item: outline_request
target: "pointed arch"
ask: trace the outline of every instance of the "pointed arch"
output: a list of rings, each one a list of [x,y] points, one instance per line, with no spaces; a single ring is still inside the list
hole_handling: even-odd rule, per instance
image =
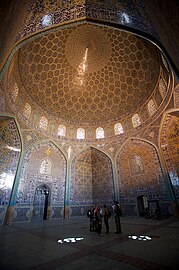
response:
[[[148,140],[141,138],[134,137],[130,137],[121,145],[120,145],[119,149],[118,149],[114,158],[116,161],[116,157],[122,152],[122,150],[125,146],[127,144],[132,140],[138,140],[140,141],[148,144],[152,146],[151,147],[155,148],[157,152],[159,151],[157,146],[155,144]]]
[[[24,156],[24,162],[20,178],[20,181],[17,193],[17,208],[22,209],[25,203],[27,211],[32,207],[36,188],[41,184],[48,185],[51,190],[51,218],[58,218],[62,217],[62,210],[64,206],[65,187],[66,183],[66,178],[67,162],[65,157],[61,150],[51,141],[43,141],[33,145],[28,148]],[[16,217],[16,221],[21,221],[22,216]],[[26,215],[26,213],[23,214]]]
[[[70,197],[70,205],[91,205],[95,203],[103,203],[110,204],[114,196],[114,184],[112,163],[111,159],[105,154],[101,151],[93,147],[89,147],[79,153],[75,157],[72,161],[71,168],[71,174]]]
[[[116,163],[118,175],[118,183],[120,191],[120,196],[123,206],[125,214],[134,215],[138,214],[137,206],[136,204],[137,196],[147,196],[148,200],[160,200],[161,204],[161,209],[168,213],[165,207],[166,202],[166,198],[169,198],[167,203],[169,208],[170,202],[170,192],[168,188],[159,157],[158,151],[156,146],[148,141],[137,138],[129,138],[121,147],[116,156]]]
[[[51,189],[48,184],[39,184],[41,185],[37,186],[35,191],[33,205],[33,220],[45,220],[49,219],[49,217],[48,210],[50,205]]]

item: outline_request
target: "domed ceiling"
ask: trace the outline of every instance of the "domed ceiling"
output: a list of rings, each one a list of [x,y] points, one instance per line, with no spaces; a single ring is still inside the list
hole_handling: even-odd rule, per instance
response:
[[[157,82],[160,68],[158,60],[156,47],[147,41],[131,34],[116,29],[90,24],[81,24],[46,34],[37,38],[23,46],[19,51],[18,62],[19,76],[24,87],[27,95],[31,99],[50,115],[74,124],[91,124],[104,123],[119,119],[124,116],[134,112],[149,98],[153,91]]]

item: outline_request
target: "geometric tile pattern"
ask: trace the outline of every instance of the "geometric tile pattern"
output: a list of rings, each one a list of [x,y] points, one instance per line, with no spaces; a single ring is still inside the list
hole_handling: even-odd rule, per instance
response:
[[[0,182],[0,200],[2,205],[7,205],[9,201],[9,198],[14,179],[15,174],[17,169],[18,161],[19,160],[21,147],[19,133],[18,133],[16,124],[13,118],[7,117],[2,117],[4,116],[0,117],[0,146],[1,144],[0,151],[0,171],[1,175]]]
[[[64,202],[65,181],[66,169],[66,162],[64,157],[61,152],[54,144],[50,143],[40,143],[42,144],[35,145],[29,148],[24,158],[24,162],[22,167],[22,171],[19,185],[17,193],[17,207],[21,206],[22,208],[25,206],[33,206],[35,196],[35,192],[38,187],[43,185],[47,186],[50,191],[50,206],[53,213],[53,207],[62,207]],[[47,172],[41,170],[41,164],[46,160],[50,161],[51,170]]]
[[[28,125],[39,127],[39,123],[42,115],[44,114],[47,116],[46,121],[48,121],[47,131],[37,128],[44,134],[48,134],[53,135],[54,138],[57,138],[58,127],[60,129],[60,133],[58,136],[58,140],[63,138],[61,136],[67,137],[69,139],[71,138],[76,139],[77,133],[76,135],[77,130],[81,124],[76,125],[72,128],[73,125],[69,123],[71,121],[66,121],[65,126],[61,124],[62,122],[61,120],[50,115],[45,112],[44,108],[42,109],[39,108],[36,103],[31,101],[32,109],[30,118],[28,122]],[[141,123],[140,128],[144,128],[145,124],[150,124],[150,122],[157,118],[158,115],[162,112],[166,105],[169,95],[171,88],[169,83],[167,89],[168,94],[164,98],[164,102],[162,102],[162,98],[159,92],[157,83],[156,87],[149,101],[146,101],[138,110],[139,114],[141,118]],[[12,102],[12,95],[11,91],[14,87],[14,83],[13,76],[9,76],[8,85],[9,91],[8,96],[10,97],[6,100],[12,104],[7,105],[12,107],[13,112],[19,113],[23,119],[23,121],[28,119],[24,115],[24,109],[26,105],[27,93],[25,97],[21,94],[24,93],[23,86],[19,88],[21,89],[20,94],[15,102],[16,103]],[[132,115],[128,115],[120,120],[122,125],[124,129],[124,133],[127,134],[130,130],[130,134],[132,134],[133,130],[131,119]],[[85,129],[85,141],[90,140],[96,138],[95,133],[96,128],[100,126],[98,125],[92,126],[88,124],[88,128],[86,127],[87,123],[84,124]],[[113,121],[108,123],[103,124],[105,139],[111,134],[116,135],[114,131],[114,126],[117,121]],[[157,111],[151,115],[149,113],[149,108],[148,108],[150,100],[152,100],[153,100],[157,107]],[[166,76],[166,82],[170,78],[168,73]],[[158,78],[162,78],[163,71],[161,69],[161,76]],[[63,131],[63,136],[62,134],[62,127],[66,129]],[[112,129],[109,134],[109,128]],[[77,142],[83,142],[84,140],[81,140]]]
[[[15,175],[17,169],[18,163],[20,157],[21,145],[20,137],[17,128],[14,118],[2,116],[0,118],[0,207],[4,209],[8,206],[9,202]],[[0,217],[0,224],[3,218],[3,214],[1,214]]]
[[[106,27],[89,24],[85,24],[71,27],[47,34],[32,41],[23,46],[19,51],[18,64],[15,65],[24,87],[26,92],[26,97],[30,96],[38,105],[52,115],[72,123],[91,123],[104,122],[117,119],[133,112],[147,100],[155,88],[159,73],[159,63],[157,60],[157,48],[150,43],[132,34]]]
[[[110,159],[104,154],[98,150],[93,148],[89,148],[77,156],[72,163],[72,171],[70,193],[70,200],[71,200],[70,204],[84,205],[89,204],[87,205],[101,204],[105,203],[106,204],[110,204],[114,198],[114,191],[112,171],[112,165]]]
[[[131,214],[127,211],[131,211],[133,215],[134,214],[138,196],[143,195],[147,196],[148,200],[157,199],[161,205],[162,209],[162,203],[164,203],[170,199],[167,186],[164,177],[158,157],[157,151],[152,145],[147,142],[133,139],[129,141],[124,145],[122,150],[117,157],[117,166],[119,186],[120,197],[126,213]],[[132,208],[129,210],[129,206]]]
[[[174,112],[172,113],[167,115],[163,124],[163,126],[161,136],[161,147],[163,155],[171,181],[172,185],[173,185],[173,189],[175,193],[176,199],[179,199],[179,131],[178,133],[179,127],[179,117],[178,112]]]

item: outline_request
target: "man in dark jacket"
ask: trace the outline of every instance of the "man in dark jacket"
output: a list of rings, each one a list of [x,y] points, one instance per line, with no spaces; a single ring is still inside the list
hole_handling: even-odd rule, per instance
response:
[[[119,205],[118,201],[115,202],[114,211],[114,215],[116,227],[116,232],[114,233],[119,234],[123,233],[122,232],[120,220],[120,216],[122,216],[122,213],[120,208]]]
[[[106,205],[103,205],[103,209],[102,214],[104,219],[105,229],[106,227],[106,232],[104,233],[108,234],[109,232],[109,221],[108,223],[109,216],[110,218],[108,207],[107,209]]]

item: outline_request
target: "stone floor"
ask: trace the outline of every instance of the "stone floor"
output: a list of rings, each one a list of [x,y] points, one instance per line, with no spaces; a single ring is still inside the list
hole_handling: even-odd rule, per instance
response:
[[[121,221],[123,232],[122,236],[115,234],[115,225],[113,216],[110,219],[110,234],[106,235],[103,228],[101,237],[95,232],[89,232],[89,220],[86,216],[82,218],[71,218],[67,220],[47,221],[32,223],[27,223],[13,224],[9,226],[0,226],[0,270],[26,270],[30,269],[39,270],[78,270],[89,269],[114,270],[121,269],[130,270],[144,269],[148,270],[159,269],[179,269],[179,221],[174,218],[164,219],[159,221],[146,219],[138,217],[122,217]]]

